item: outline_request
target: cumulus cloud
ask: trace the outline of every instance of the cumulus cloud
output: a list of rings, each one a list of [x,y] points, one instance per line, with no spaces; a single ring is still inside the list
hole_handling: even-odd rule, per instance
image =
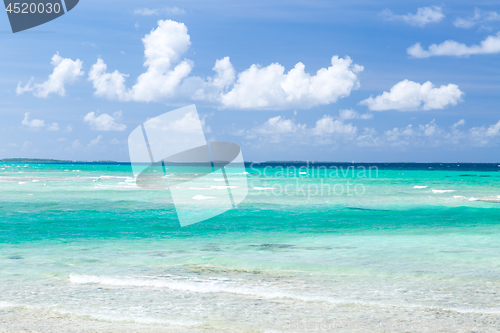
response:
[[[476,8],[472,17],[466,18],[457,18],[453,23],[455,27],[467,29],[472,27],[479,23],[484,24],[494,21],[500,21],[500,16],[497,12],[493,11],[489,12],[484,12]]]
[[[378,96],[369,98],[360,102],[359,104],[368,106],[369,110],[376,111],[394,110],[403,111],[412,111],[423,110],[442,109],[446,107],[455,105],[462,100],[464,94],[455,84],[442,85],[436,89],[433,84],[429,81],[422,84],[408,80],[403,80],[392,87],[389,92],[384,92]]]
[[[263,125],[259,126],[254,129],[255,132],[261,134],[276,134],[293,133],[303,129],[305,129],[305,125],[300,124],[296,124],[293,120],[289,119],[282,118],[281,116],[277,116],[269,119]]]
[[[30,119],[30,114],[28,111],[26,114],[25,112],[24,118],[22,121],[22,125],[26,126],[31,129],[38,129],[45,126],[45,124],[44,120],[36,119]]]
[[[423,124],[409,124],[405,126],[388,129],[381,129],[379,133],[375,128],[366,127],[361,130],[349,123],[344,122],[339,118],[326,115],[316,121],[315,126],[309,127],[305,124],[298,123],[293,119],[288,119],[281,116],[272,117],[265,122],[247,130],[233,131],[232,135],[241,136],[248,140],[248,144],[255,146],[264,147],[270,143],[280,143],[288,145],[288,147],[320,145],[327,146],[334,148],[340,144],[346,148],[363,147],[376,147],[380,148],[393,147],[404,150],[411,147],[443,147],[447,148],[462,147],[490,146],[500,144],[500,121],[491,125],[487,125],[465,129],[466,120],[462,119],[447,127],[439,126],[435,119]]]
[[[480,45],[473,45],[469,46],[452,40],[448,40],[440,44],[433,44],[429,46],[428,50],[423,49],[420,43],[416,43],[407,49],[407,53],[414,58],[427,58],[433,56],[450,56],[465,57],[478,54],[495,54],[500,53],[500,31],[495,35],[489,36],[480,43]]]
[[[185,14],[185,10],[177,7],[168,7],[164,8],[159,8],[153,9],[143,8],[135,9],[133,13],[137,15],[148,16],[165,14],[170,15],[176,15]]]
[[[492,125],[488,126],[474,127],[470,129],[470,134],[473,140],[475,140],[478,145],[483,146],[488,145],[493,138],[500,136],[500,121],[498,121],[498,122]]]
[[[148,70],[139,76],[135,85],[129,90],[125,85],[125,78],[129,76],[116,71],[107,74],[107,66],[102,59],[98,59],[97,63],[93,65],[89,73],[89,79],[93,84],[96,96],[125,101],[135,101],[148,102],[155,101],[173,96],[181,81],[188,76],[194,66],[191,60],[182,60],[174,68],[174,65],[187,50],[191,44],[187,29],[184,24],[169,20],[165,21],[159,20],[157,28],[153,30],[143,38],[145,60],[144,65]]]
[[[357,89],[360,85],[356,74],[362,71],[363,67],[352,63],[352,61],[348,56],[344,59],[334,55],[331,60],[331,66],[317,71],[316,75],[312,76],[305,72],[305,65],[299,62],[286,75],[284,66],[277,63],[264,67],[254,64],[248,69],[240,73],[234,87],[226,93],[221,94],[222,105],[227,108],[248,109],[278,109],[299,107],[308,108],[318,105],[323,105],[336,102],[340,98],[347,97],[353,89]]]
[[[402,21],[414,26],[423,27],[430,23],[436,23],[440,21],[446,17],[442,12],[441,7],[435,6],[430,7],[425,7],[419,8],[415,14],[409,13],[405,15],[398,15],[387,9],[382,12],[382,15],[388,20],[393,20]]]
[[[123,101],[133,101],[148,102],[184,98],[211,103],[222,108],[243,109],[271,109],[304,108],[334,103],[340,98],[349,96],[352,90],[359,88],[360,84],[356,74],[362,71],[363,67],[353,63],[349,57],[341,58],[337,56],[332,57],[329,67],[320,69],[313,75],[305,72],[305,65],[300,62],[287,72],[278,62],[265,67],[255,64],[237,75],[228,57],[217,60],[213,69],[215,73],[214,77],[203,78],[189,75],[194,65],[192,61],[187,59],[181,60],[181,56],[186,52],[191,44],[187,29],[184,24],[169,20],[165,21],[160,20],[157,27],[144,37],[145,59],[144,65],[148,70],[139,76],[135,85],[129,89],[125,85],[127,75],[118,71],[108,72],[104,60],[100,59],[92,66],[88,78],[93,84],[96,96]]]
[[[380,142],[386,142],[386,145],[393,146],[397,146],[434,147],[446,145],[456,144],[461,140],[466,139],[465,132],[457,131],[454,126],[451,126],[451,131],[437,125],[436,121],[433,118],[429,123],[422,125],[414,126],[411,124],[405,127],[401,128],[396,127],[391,130],[385,131],[383,136],[380,138]]]
[[[475,127],[468,129],[460,130],[466,123],[464,119],[460,119],[448,129],[438,126],[435,120],[433,120],[427,124],[423,125],[419,125],[415,127],[411,125],[403,128],[396,128],[384,132],[384,136],[381,139],[380,143],[387,142],[386,145],[394,146],[421,147],[455,146],[459,144],[460,147],[469,146],[484,146],[498,143],[498,139],[500,136],[500,121],[492,125],[488,126]]]
[[[95,112],[91,112],[87,114],[84,118],[84,122],[88,123],[93,130],[102,131],[124,131],[127,127],[126,125],[115,122],[120,119],[122,114],[121,111],[119,111],[112,114],[114,115],[112,116],[105,113],[98,116],[97,117]]]
[[[317,145],[326,142],[332,142],[333,137],[338,143],[346,138],[351,138],[357,134],[357,128],[351,124],[347,124],[340,120],[326,114],[316,122],[314,127],[309,127],[305,124],[297,123],[294,119],[290,119],[280,116],[271,117],[263,123],[248,130],[241,130],[233,132],[234,135],[243,136],[247,139],[257,139],[262,142],[276,143],[281,142]]]
[[[341,120],[335,120],[330,116],[326,115],[320,119],[316,122],[316,126],[312,130],[312,134],[321,136],[335,134],[344,134],[348,136],[356,135],[357,128],[351,124],[346,124]]]
[[[31,78],[25,86],[21,86],[21,82],[17,85],[16,94],[20,95],[26,92],[32,92],[35,97],[46,98],[53,93],[64,97],[66,93],[64,85],[73,83],[81,76],[85,74],[82,70],[83,62],[78,59],[74,61],[68,58],[62,58],[57,52],[52,58],[51,63],[54,67],[53,73],[49,75],[48,80],[42,83],[33,83],[34,78]]]

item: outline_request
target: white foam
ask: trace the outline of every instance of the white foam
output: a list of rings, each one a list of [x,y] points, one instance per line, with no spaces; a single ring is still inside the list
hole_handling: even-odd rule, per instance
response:
[[[26,184],[26,182],[19,182],[18,184],[23,185],[21,184]]]
[[[242,286],[233,282],[224,282],[213,280],[190,279],[174,278],[135,278],[121,277],[99,276],[70,274],[70,282],[77,284],[96,284],[116,286],[167,288],[172,290],[199,293],[228,293],[242,295],[259,297],[268,299],[279,298],[289,298],[304,301],[318,301],[334,303],[343,303],[342,301],[338,301],[331,298],[318,295],[300,294],[293,293],[275,288],[266,286],[262,287]]]
[[[88,275],[70,274],[70,282],[76,284],[94,284],[125,287],[133,287],[166,288],[171,290],[195,293],[227,293],[239,295],[250,296],[267,299],[285,298],[308,302],[326,302],[338,305],[354,304],[366,306],[393,307],[402,307],[414,309],[427,309],[443,311],[452,311],[460,313],[500,314],[500,308],[476,308],[444,307],[402,303],[364,301],[332,298],[327,296],[294,292],[281,289],[262,283],[258,286],[243,286],[240,282],[228,280],[214,279],[207,280],[196,278],[187,278],[171,276],[165,277],[143,277],[139,278],[123,277],[97,276]]]
[[[428,187],[429,186],[414,186],[415,189],[424,189]]]
[[[436,194],[448,193],[455,192],[455,190],[436,190],[432,189],[432,192]]]
[[[229,189],[236,188],[237,188],[237,186],[212,186],[209,188],[214,189],[224,189],[231,188]]]
[[[15,307],[18,306],[14,304],[9,302],[1,301],[0,302],[0,308],[4,308]]]
[[[466,201],[472,201],[470,202],[478,201],[489,202],[493,202],[497,203],[500,202],[500,196],[499,196],[492,198],[482,198],[470,197],[458,196],[454,196],[454,198],[459,200]]]
[[[195,196],[191,199],[198,200],[204,200],[215,199],[216,197],[205,196],[201,195],[197,195]]]

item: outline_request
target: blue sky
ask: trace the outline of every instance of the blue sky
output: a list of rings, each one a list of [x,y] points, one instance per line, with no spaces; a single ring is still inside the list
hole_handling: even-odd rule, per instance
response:
[[[500,124],[500,36],[500,6],[492,1],[405,2],[385,1],[376,2],[360,1],[337,2],[317,1],[105,1],[83,0],[73,11],[51,22],[24,32],[12,34],[6,13],[0,21],[0,157],[28,157],[82,160],[111,160],[128,161],[127,137],[132,130],[146,120],[181,106],[195,104],[204,121],[207,140],[236,142],[241,146],[246,160],[301,160],[379,162],[499,162]]]

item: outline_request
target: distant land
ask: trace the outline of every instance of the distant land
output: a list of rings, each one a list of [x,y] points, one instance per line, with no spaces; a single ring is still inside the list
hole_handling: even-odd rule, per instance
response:
[[[25,158],[10,158],[6,159],[0,159],[0,163],[19,163],[42,164],[131,164],[128,162],[121,162],[105,160],[106,161],[77,161],[65,160],[47,159]]]

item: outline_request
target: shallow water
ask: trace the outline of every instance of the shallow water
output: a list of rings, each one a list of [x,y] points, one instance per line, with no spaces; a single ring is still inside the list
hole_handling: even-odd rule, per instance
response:
[[[94,323],[115,323],[122,330],[132,329],[138,324],[179,332],[211,331],[278,332],[331,331],[332,327],[349,331],[413,331],[447,331],[498,331],[500,314],[500,175],[497,165],[384,164],[368,166],[341,164],[265,164],[248,166],[249,194],[245,201],[235,209],[204,222],[181,228],[168,190],[142,190],[135,185],[129,165],[68,165],[5,164],[0,166],[0,307],[13,312],[9,326],[28,311],[36,318],[47,317],[47,311]],[[63,321],[50,329],[65,331]]]

